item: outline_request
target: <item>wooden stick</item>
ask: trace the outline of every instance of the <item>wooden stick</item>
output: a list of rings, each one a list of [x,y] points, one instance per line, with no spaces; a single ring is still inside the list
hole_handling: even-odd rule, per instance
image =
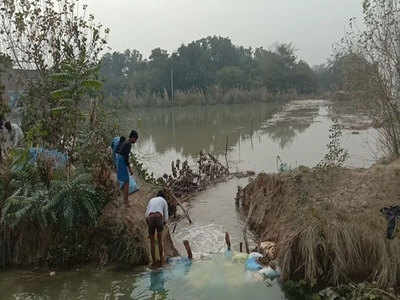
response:
[[[183,243],[187,252],[188,256],[188,257],[191,261],[193,258],[193,257],[190,245],[188,240],[184,240]]]
[[[250,206],[250,207],[246,220],[245,225],[243,230],[243,234],[245,245],[246,251],[248,255],[250,252],[247,236],[247,230],[248,224],[254,208],[255,207],[255,203],[252,203]]]
[[[240,251],[242,254],[243,250],[243,242],[240,242]]]
[[[229,170],[229,165],[227,156],[228,154],[228,136],[226,136],[226,139],[225,152],[226,168]]]
[[[174,195],[170,190],[168,190],[168,194],[173,198],[177,205],[181,208],[189,222],[191,224],[193,223],[187,211]]]
[[[229,250],[231,250],[231,246],[230,237],[228,232],[226,232],[225,237],[226,244],[227,246],[227,250],[231,251]]]

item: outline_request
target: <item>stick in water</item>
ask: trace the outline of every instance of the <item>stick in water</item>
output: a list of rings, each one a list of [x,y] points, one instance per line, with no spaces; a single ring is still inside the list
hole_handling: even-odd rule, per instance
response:
[[[230,237],[228,232],[226,232],[225,237],[226,244],[227,246],[227,250],[229,251],[231,250],[231,246]]]
[[[254,208],[255,207],[255,203],[252,203],[250,206],[250,207],[246,220],[245,225],[243,230],[243,234],[245,245],[246,251],[248,255],[250,252],[247,236],[247,230],[248,224]]]
[[[192,260],[193,258],[192,252],[190,246],[189,242],[188,240],[184,240],[183,243],[184,245],[189,259]]]

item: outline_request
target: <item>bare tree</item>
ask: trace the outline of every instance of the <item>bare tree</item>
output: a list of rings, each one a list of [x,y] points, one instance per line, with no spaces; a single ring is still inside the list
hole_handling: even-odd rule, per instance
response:
[[[397,157],[400,153],[400,48],[400,0],[363,0],[363,12],[364,30],[357,32],[351,20],[350,24],[351,30],[344,39],[344,52],[352,54],[359,59],[353,60],[346,68],[345,84],[347,89],[351,91],[353,97],[363,99],[369,106],[369,110],[377,123],[381,125],[382,143],[388,153]]]

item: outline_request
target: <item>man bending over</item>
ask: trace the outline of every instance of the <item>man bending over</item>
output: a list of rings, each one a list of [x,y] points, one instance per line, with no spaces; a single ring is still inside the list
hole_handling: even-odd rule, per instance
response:
[[[157,229],[157,236],[159,248],[160,264],[162,265],[164,262],[163,247],[162,233],[163,229],[167,222],[169,217],[168,212],[168,206],[165,195],[163,191],[159,191],[156,197],[152,198],[149,202],[145,213],[146,221],[148,226],[149,236],[151,243],[151,254],[154,267],[156,265],[155,250],[155,232]]]

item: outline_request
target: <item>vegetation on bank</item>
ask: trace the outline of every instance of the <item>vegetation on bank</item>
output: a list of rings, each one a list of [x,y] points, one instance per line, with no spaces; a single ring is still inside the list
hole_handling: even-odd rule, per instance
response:
[[[114,196],[114,187],[109,175],[111,164],[109,153],[109,142],[115,133],[115,127],[98,104],[102,84],[98,79],[99,54],[104,49],[107,30],[95,22],[93,17],[85,14],[86,6],[80,7],[78,1],[66,0],[61,3],[31,1],[4,1],[0,2],[2,18],[0,38],[9,51],[13,64],[23,70],[35,70],[37,75],[34,79],[26,79],[25,91],[22,102],[22,125],[25,135],[25,148],[15,150],[2,157],[0,172],[0,254],[0,268],[10,265],[45,264],[51,266],[68,265],[89,260],[94,244],[90,242],[104,207]],[[56,160],[40,155],[35,163],[28,154],[31,147],[55,150],[67,156],[66,166],[58,166]]]
[[[398,33],[400,29],[400,21],[398,17],[400,13],[400,1],[370,0],[363,0],[363,17],[364,29],[360,32],[351,22],[349,32],[343,39],[338,55],[347,58],[341,72],[343,80],[343,89],[346,96],[364,108],[368,112],[374,123],[380,125],[380,143],[386,155],[396,158],[400,155],[400,88],[398,81],[400,74],[399,63],[400,59],[398,37]]]
[[[180,47],[171,54],[160,48],[153,49],[149,59],[144,59],[142,54],[136,50],[127,50],[122,53],[118,52],[108,53],[103,56],[101,66],[101,75],[103,79],[107,78],[104,90],[105,98],[109,103],[120,102],[138,106],[153,105],[173,105],[227,103],[245,103],[255,101],[268,101],[280,95],[307,95],[317,92],[319,88],[317,75],[307,63],[296,56],[294,46],[290,44],[279,44],[269,51],[261,47],[253,49],[234,45],[229,38],[214,36],[209,36]]]

